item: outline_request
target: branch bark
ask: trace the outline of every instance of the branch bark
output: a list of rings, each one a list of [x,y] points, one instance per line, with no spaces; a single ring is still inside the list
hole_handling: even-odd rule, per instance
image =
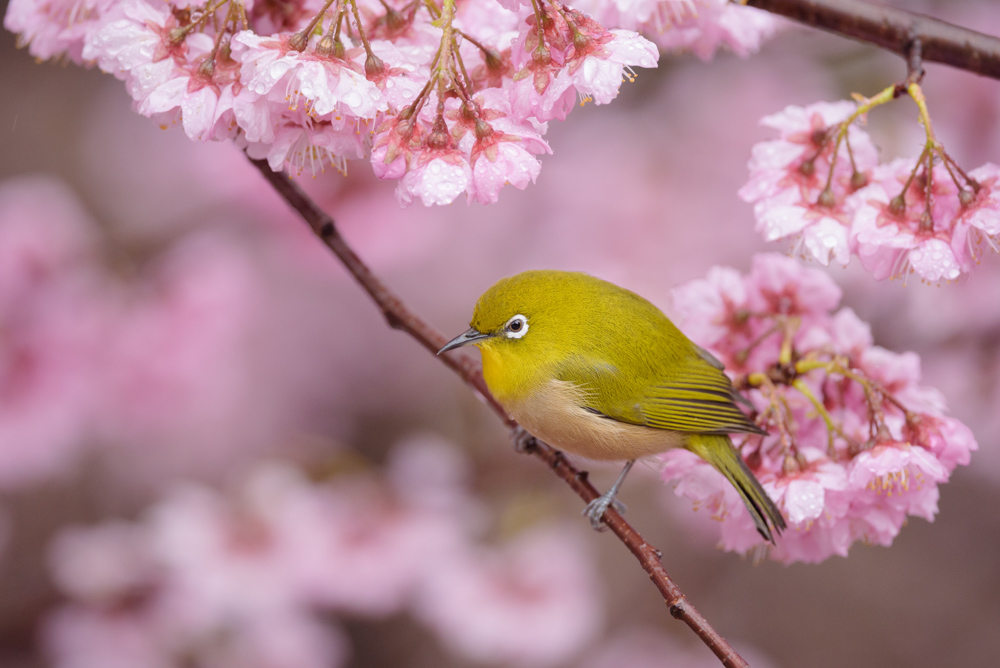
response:
[[[415,313],[368,268],[338,232],[334,220],[324,212],[283,172],[273,172],[266,161],[249,159],[269,183],[305,221],[322,241],[337,257],[374,301],[391,327],[404,331],[434,355],[448,341],[445,337]],[[662,595],[672,616],[686,623],[713,652],[727,668],[748,668],[748,664],[694,607],[664,569],[659,551],[650,544],[613,509],[608,509],[603,521],[634,555]],[[587,479],[587,472],[576,469],[559,451],[536,439],[531,439],[526,450],[546,463],[583,501],[588,503],[600,495]],[[464,380],[509,428],[518,426],[489,392],[483,379],[480,365],[468,354],[462,352],[437,357]]]
[[[877,4],[863,0],[746,0],[745,4],[789,18],[804,24],[875,45],[907,58],[909,43],[919,38],[922,48],[922,60],[932,62],[938,62],[1000,80],[1000,39],[913,12]]]

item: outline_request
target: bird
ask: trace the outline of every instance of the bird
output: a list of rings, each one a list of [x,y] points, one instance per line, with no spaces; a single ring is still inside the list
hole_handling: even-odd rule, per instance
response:
[[[592,460],[626,462],[622,472],[609,491],[590,502],[584,512],[595,529],[603,529],[602,517],[609,506],[624,511],[616,496],[636,460],[675,448],[684,448],[710,463],[736,488],[761,536],[771,544],[786,526],[784,518],[731,442],[729,434],[768,434],[736,405],[749,402],[737,392],[719,360],[685,336],[662,311],[644,298],[624,288],[584,273],[535,269],[501,279],[485,292],[476,303],[469,329],[442,346],[438,355],[472,343],[481,350],[483,378],[490,392],[516,422],[531,435],[556,448]]]

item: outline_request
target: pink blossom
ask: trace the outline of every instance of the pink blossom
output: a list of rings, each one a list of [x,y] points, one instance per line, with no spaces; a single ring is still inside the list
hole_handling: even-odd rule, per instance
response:
[[[472,185],[472,171],[466,157],[456,149],[428,149],[418,155],[415,163],[402,178],[396,189],[396,196],[402,206],[410,205],[418,197],[425,206],[449,204]]]
[[[863,204],[858,210],[853,223],[852,234],[856,241],[862,265],[878,279],[905,277],[913,271],[924,280],[933,283],[956,280],[964,271],[969,271],[972,260],[966,240],[968,231],[963,225],[952,225],[959,207],[957,190],[943,166],[934,169],[934,197],[930,211],[930,221],[926,220],[925,191],[917,178],[904,194],[901,190],[915,167],[914,160],[899,159],[873,171],[873,183],[855,193],[854,197]],[[891,200],[900,195],[905,198],[903,208],[898,212]]]
[[[937,511],[938,487],[958,464],[966,463],[977,445],[969,429],[945,413],[944,400],[936,390],[920,385],[920,359],[913,353],[898,354],[873,345],[870,328],[847,308],[834,313],[841,292],[823,272],[804,268],[795,260],[773,255],[755,256],[752,271],[745,278],[728,269],[715,268],[706,279],[675,290],[679,326],[722,357],[743,383],[753,374],[770,379],[755,382],[748,395],[771,434],[762,438],[744,437],[735,441],[764,488],[782,510],[789,527],[768,551],[770,558],[787,563],[795,561],[818,562],[833,554],[844,556],[858,539],[888,546],[910,514],[932,521]],[[720,522],[720,542],[725,549],[746,552],[761,544],[746,509],[732,486],[706,462],[683,450],[664,453],[663,480],[674,483],[676,492]],[[787,346],[788,363],[780,364],[781,346]],[[796,384],[780,379],[791,370]]]
[[[322,121],[339,121],[344,113],[360,119],[369,119],[388,108],[383,95],[376,86],[355,70],[356,66],[331,55],[323,55],[313,46],[302,52],[290,48],[288,36],[264,37],[243,30],[232,38],[232,58],[241,65],[240,79],[244,87],[234,102],[237,119],[244,128],[250,141],[273,142],[274,126],[289,112],[297,112],[301,107],[303,115]],[[254,123],[247,125],[246,119],[255,119]]]
[[[973,189],[973,200],[960,215],[965,223],[985,235],[994,250],[1000,251],[1000,168],[990,162],[969,172],[969,176],[976,181],[979,189]]]
[[[474,98],[475,112],[464,105],[459,109],[450,110],[445,116],[453,121],[452,134],[463,149],[469,151],[473,174],[473,179],[468,191],[470,201],[474,198],[482,204],[496,203],[501,188],[508,184],[522,190],[537,178],[542,166],[534,154],[550,152],[549,146],[529,123],[518,123],[513,120],[509,104],[505,96],[497,89],[489,89]]]
[[[566,58],[573,84],[580,96],[584,98],[591,97],[597,105],[610,103],[618,94],[625,72],[634,66],[649,68],[656,68],[659,55],[654,44],[633,32],[625,30],[604,31],[595,21],[580,19],[592,31],[582,48],[574,45]]]
[[[8,5],[4,20],[4,28],[18,35],[19,44],[27,46],[29,51],[36,59],[43,60],[65,57],[77,64],[83,64],[88,58],[83,55],[84,45],[90,32],[101,23],[106,12],[115,4],[116,0],[50,0],[44,3],[33,0],[12,0]]]
[[[797,252],[827,265],[832,259],[845,266],[849,262],[853,247],[849,232],[857,204],[850,197],[877,162],[877,153],[868,136],[853,124],[847,130],[846,143],[850,145],[850,158],[844,145],[835,140],[839,125],[857,109],[855,103],[844,101],[835,103],[817,103],[804,108],[791,105],[781,112],[764,118],[760,123],[781,131],[781,139],[755,144],[749,165],[750,179],[739,191],[740,198],[753,203],[757,229],[769,241],[787,238],[795,240]]]
[[[0,403],[0,488],[22,485],[64,471],[93,434],[97,403],[92,382],[113,321],[105,279],[97,268],[92,253],[93,225],[69,191],[59,182],[41,178],[26,178],[5,183],[0,189]]]
[[[359,135],[349,129],[346,120],[334,120],[327,122],[307,121],[305,125],[287,123],[274,129],[274,136],[271,142],[251,143],[246,150],[251,158],[266,159],[272,170],[279,171],[287,164],[293,174],[309,173],[314,178],[329,166],[346,175],[348,158],[361,158],[364,154],[363,142]]]
[[[775,35],[783,24],[780,19],[769,13],[755,8],[743,6],[723,0],[695,0],[689,3],[667,1],[659,3],[656,14],[646,21],[644,28],[655,34],[657,43],[667,50],[692,52],[703,60],[710,60],[719,48],[725,47],[741,57],[745,58],[759,50],[763,42]],[[665,30],[662,26],[663,5],[667,5],[670,13],[669,4],[680,5],[693,5],[693,10],[679,16],[666,14],[671,23]],[[626,4],[619,0],[618,5]]]
[[[601,618],[599,597],[594,594],[597,584],[593,566],[575,535],[549,527],[524,533],[500,549],[451,554],[430,577],[415,603],[417,616],[437,632],[448,646],[462,656],[477,662],[499,662],[529,666],[546,666],[564,663],[599,629]]]
[[[93,528],[71,527],[63,529],[49,546],[50,569],[59,588],[65,593],[82,602],[98,605],[111,605],[126,592],[140,592],[151,586],[160,574],[150,549],[149,532],[143,527],[125,523],[112,522]]]
[[[932,521],[937,512],[938,491],[937,484],[948,480],[948,471],[927,449],[907,443],[885,442],[861,453],[853,459],[848,469],[848,480],[855,495],[851,503],[885,506]]]
[[[399,612],[447,557],[462,545],[460,527],[454,514],[417,505],[402,503],[367,480],[343,481],[325,492],[322,526],[327,527],[318,537],[317,548],[302,555],[308,562],[302,571],[316,574],[310,594],[314,601],[336,609],[371,616],[382,616]],[[421,495],[410,499],[421,504],[432,497]]]

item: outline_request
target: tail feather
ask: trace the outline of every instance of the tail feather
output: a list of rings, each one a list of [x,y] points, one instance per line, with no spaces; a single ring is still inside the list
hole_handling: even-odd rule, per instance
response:
[[[786,528],[786,523],[780,511],[748,467],[732,444],[728,436],[698,434],[688,437],[685,448],[710,463],[726,477],[739,493],[749,512],[759,533],[768,541],[775,544],[774,536]]]

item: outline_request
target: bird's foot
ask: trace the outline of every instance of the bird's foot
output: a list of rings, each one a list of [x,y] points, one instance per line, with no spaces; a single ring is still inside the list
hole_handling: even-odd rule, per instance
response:
[[[590,521],[592,528],[597,531],[605,531],[608,527],[602,521],[603,516],[609,507],[613,508],[622,516],[626,510],[626,505],[615,498],[615,494],[610,491],[588,503],[582,514],[586,516]]]
[[[528,452],[535,447],[535,437],[519,425],[512,429],[511,436],[515,449],[519,453],[524,453]]]

